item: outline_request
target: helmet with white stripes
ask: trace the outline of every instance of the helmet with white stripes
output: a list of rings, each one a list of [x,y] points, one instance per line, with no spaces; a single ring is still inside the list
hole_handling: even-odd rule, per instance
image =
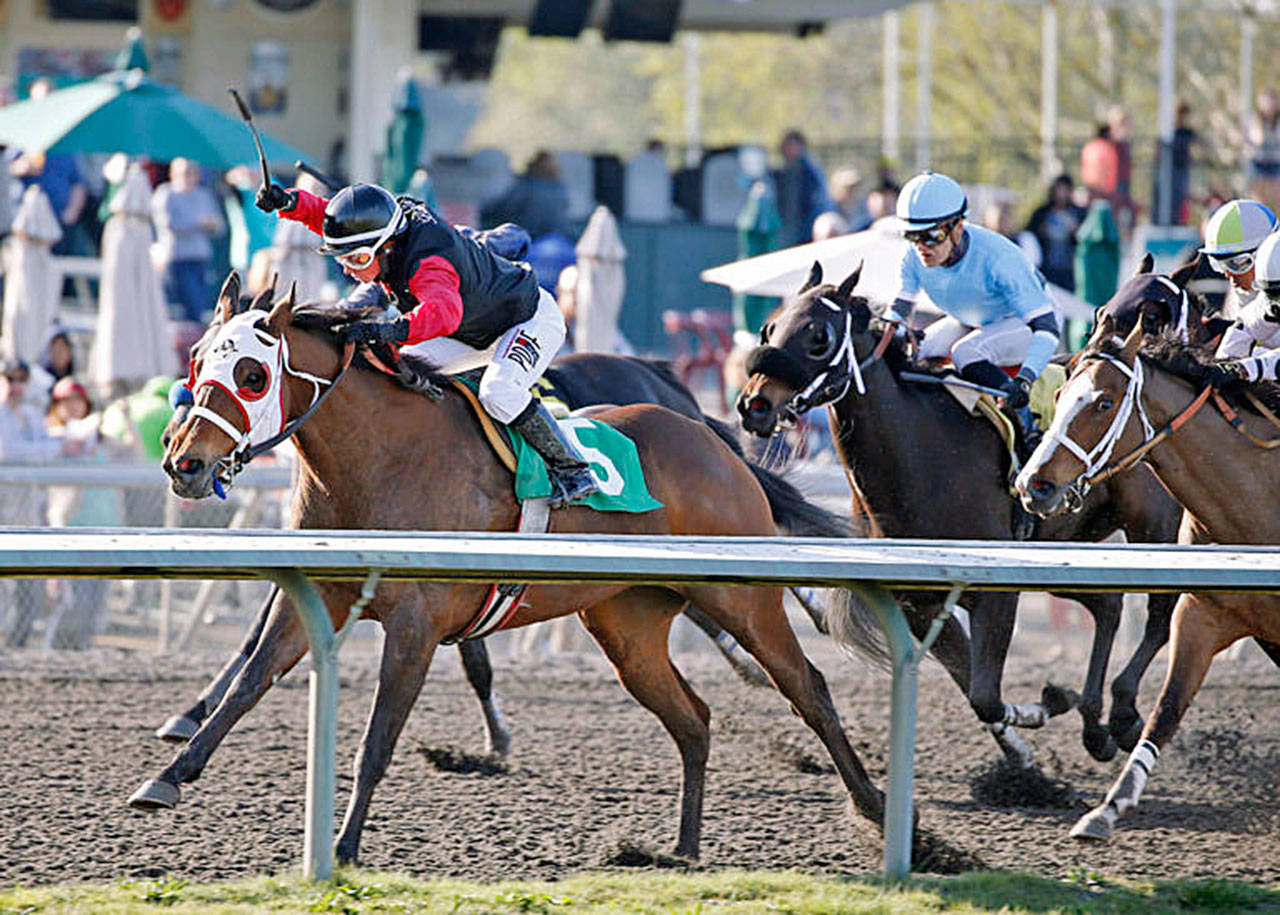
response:
[[[368,184],[354,184],[339,191],[327,204],[322,225],[323,243],[318,250],[321,254],[342,255],[360,248],[370,248],[375,250],[387,240],[402,230],[406,223],[404,213],[395,198],[380,186]]]

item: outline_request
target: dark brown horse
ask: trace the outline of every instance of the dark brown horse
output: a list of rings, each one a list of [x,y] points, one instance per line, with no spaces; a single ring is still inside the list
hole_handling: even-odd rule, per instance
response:
[[[510,473],[492,451],[465,399],[444,384],[433,401],[373,371],[349,371],[293,435],[301,461],[291,526],[320,529],[513,530],[519,514]],[[827,748],[859,812],[880,825],[884,802],[847,741],[821,674],[805,658],[783,613],[780,587],[531,586],[511,624],[518,626],[576,612],[613,663],[626,690],[658,716],[677,744],[683,764],[678,854],[695,857],[699,847],[703,787],[709,740],[709,710],[671,663],[667,650],[668,624],[685,601],[692,600],[746,647]],[[235,316],[236,296],[223,295],[215,319],[222,326],[194,370],[202,380],[209,352],[233,375],[220,386],[197,384],[196,407],[171,440],[164,462],[176,493],[192,499],[211,494],[216,476],[232,478],[236,447],[275,432],[275,421],[299,418],[315,401],[323,380],[338,377],[342,358],[331,331],[352,313],[294,308],[291,294],[270,308]],[[576,506],[553,514],[553,531],[564,533],[772,535],[775,524],[768,499],[751,468],[704,425],[655,406],[630,406],[606,411],[600,415],[635,442],[650,490],[664,507],[641,514],[603,513]],[[384,774],[400,730],[420,690],[436,645],[466,627],[485,597],[486,585],[415,583],[382,585],[363,614],[380,622],[386,632],[377,693],[358,755],[355,782],[338,841],[338,859],[354,862],[373,790]],[[273,675],[288,670],[305,652],[307,643],[282,602],[277,600],[258,645],[220,705],[168,767],[132,800],[141,807],[173,807],[180,786],[197,778],[217,742],[269,686]],[[336,620],[357,599],[358,586],[345,583],[317,583]],[[861,619],[869,639],[875,623]]]
[[[852,486],[856,512],[868,510],[885,537],[1012,540],[1016,504],[1009,491],[1007,451],[989,420],[972,415],[941,387],[901,381],[898,372],[911,366],[904,347],[881,322],[873,320],[869,300],[854,293],[860,270],[837,287],[824,283],[817,263],[799,294],[786,300],[763,330],[764,345],[754,352],[747,367],[753,373],[737,404],[745,427],[758,435],[771,435],[788,414],[828,403],[838,450]],[[945,632],[933,649],[981,719],[996,731],[1007,725],[1037,727],[1070,705],[1048,690],[1040,703],[1009,705],[1002,699],[1001,678],[1016,615],[1017,594],[998,592],[970,592],[965,599],[971,617],[971,644]],[[1173,597],[1151,594],[1144,639],[1112,687],[1113,700],[1108,725],[1101,724],[1103,685],[1122,606],[1119,594],[1069,594],[1088,609],[1095,619],[1095,637],[1079,709],[1084,720],[1083,743],[1095,759],[1110,759],[1118,746],[1131,749],[1143,725],[1135,704],[1140,677],[1166,639]],[[1173,542],[1181,512],[1149,473],[1138,471],[1112,481],[1075,514],[1040,524],[1035,536],[1050,540],[1098,540],[1122,529],[1131,542]],[[941,596],[900,595],[917,636],[923,634],[942,605]]]
[[[1262,407],[1236,395],[1221,408],[1212,400],[1212,368],[1194,348],[1157,340],[1143,353],[1144,327],[1138,322],[1123,340],[1113,319],[1105,317],[1062,390],[1052,425],[1016,481],[1025,505],[1038,512],[1062,511],[1068,491],[1086,496],[1095,482],[1138,459],[1147,464],[1187,513],[1182,542],[1270,545],[1280,543],[1280,466],[1273,451],[1258,444],[1276,438],[1280,429],[1263,416],[1280,408],[1280,391],[1273,385],[1260,385],[1255,396],[1266,400]],[[1106,841],[1120,817],[1137,806],[1151,771],[1196,694],[1216,654],[1243,637],[1255,637],[1276,663],[1280,663],[1280,598],[1273,595],[1186,593],[1179,598],[1173,617],[1171,653],[1155,713],[1148,719],[1139,743],[1102,803],[1079,820],[1070,834],[1078,839]]]

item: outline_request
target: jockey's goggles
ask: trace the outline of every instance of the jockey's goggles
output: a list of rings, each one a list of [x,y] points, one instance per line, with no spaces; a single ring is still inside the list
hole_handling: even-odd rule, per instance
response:
[[[938,246],[948,238],[954,225],[953,219],[926,229],[910,230],[904,232],[904,237],[910,244],[919,244],[929,248]]]
[[[1255,262],[1255,254],[1252,250],[1231,255],[1208,255],[1209,261],[1216,271],[1234,274],[1243,274],[1253,267]]]
[[[341,265],[352,269],[361,270],[371,266],[377,255],[377,245],[359,247],[347,253],[335,255],[335,260]]]

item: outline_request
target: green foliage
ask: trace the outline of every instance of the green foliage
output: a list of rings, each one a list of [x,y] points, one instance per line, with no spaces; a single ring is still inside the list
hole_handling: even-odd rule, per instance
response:
[[[181,900],[182,894],[188,883],[184,880],[166,877],[158,881],[147,884],[143,889],[142,899],[147,903],[165,906],[172,906]]]

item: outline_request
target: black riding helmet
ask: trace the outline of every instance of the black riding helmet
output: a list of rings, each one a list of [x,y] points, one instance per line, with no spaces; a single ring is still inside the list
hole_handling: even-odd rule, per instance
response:
[[[323,244],[317,249],[323,255],[343,255],[364,247],[376,248],[405,227],[404,214],[396,200],[389,192],[379,186],[367,184],[354,184],[339,191],[327,204],[322,225]]]

